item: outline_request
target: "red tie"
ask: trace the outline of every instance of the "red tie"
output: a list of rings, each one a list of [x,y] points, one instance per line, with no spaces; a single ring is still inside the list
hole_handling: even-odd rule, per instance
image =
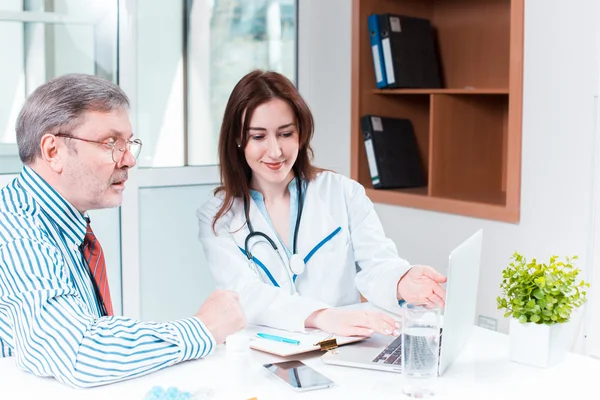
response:
[[[106,270],[106,266],[102,248],[91,228],[89,219],[87,219],[87,229],[82,248],[83,254],[94,279],[96,285],[95,289],[98,293],[100,302],[104,303],[104,307],[108,316],[113,316],[112,300],[111,302],[110,292]]]

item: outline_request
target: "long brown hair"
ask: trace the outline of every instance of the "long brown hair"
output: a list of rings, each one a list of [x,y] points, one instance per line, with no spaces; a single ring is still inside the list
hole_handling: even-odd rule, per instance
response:
[[[218,147],[220,165],[221,185],[215,190],[215,194],[224,192],[224,200],[213,221],[213,231],[218,220],[231,209],[234,199],[243,196],[249,202],[250,184],[252,172],[244,156],[244,151],[247,141],[247,133],[253,113],[257,107],[273,99],[280,99],[286,102],[293,110],[299,134],[299,152],[293,168],[295,175],[304,180],[312,180],[320,170],[312,165],[313,153],[310,144],[314,130],[314,122],[312,114],[308,106],[295,87],[286,77],[276,72],[270,71],[254,70],[243,77],[235,86],[230,96],[226,106],[220,132]]]

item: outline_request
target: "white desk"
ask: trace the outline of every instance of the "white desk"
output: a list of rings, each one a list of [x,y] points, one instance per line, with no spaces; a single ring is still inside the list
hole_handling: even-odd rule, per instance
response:
[[[212,389],[214,399],[245,399],[251,396],[257,396],[259,400],[276,399],[395,399],[406,398],[401,394],[399,374],[393,373],[327,365],[320,360],[318,352],[302,357],[303,361],[333,380],[336,384],[331,388],[309,392],[297,393],[262,369],[262,364],[279,359],[272,355],[251,351],[252,368],[250,372],[253,385],[248,396],[237,396],[232,395],[226,372],[227,363],[225,348],[221,345],[206,359],[187,362],[144,377],[98,388],[80,390],[72,389],[52,379],[40,378],[17,369],[12,358],[0,358],[0,399],[110,399],[143,399],[145,394],[155,385],[166,387],[175,386],[183,390],[191,390],[198,387],[208,387]],[[508,336],[476,327],[472,338],[459,358],[440,379],[438,394],[434,399],[582,399],[597,398],[600,378],[600,361],[569,353],[565,361],[549,369],[541,369],[513,363],[508,360]]]

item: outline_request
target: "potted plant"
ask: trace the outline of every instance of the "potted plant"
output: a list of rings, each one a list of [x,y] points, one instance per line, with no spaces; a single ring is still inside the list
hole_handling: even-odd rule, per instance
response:
[[[551,257],[548,264],[537,262],[535,258],[529,262],[521,255],[516,252],[512,255],[510,264],[502,271],[503,279],[500,286],[502,293],[497,299],[497,308],[506,310],[505,317],[512,317],[510,324],[510,359],[514,361],[544,367],[548,367],[562,360],[566,352],[566,333],[565,324],[569,321],[572,311],[584,304],[587,299],[586,289],[591,285],[583,280],[577,280],[580,269],[572,265],[577,256],[560,261],[556,255]]]

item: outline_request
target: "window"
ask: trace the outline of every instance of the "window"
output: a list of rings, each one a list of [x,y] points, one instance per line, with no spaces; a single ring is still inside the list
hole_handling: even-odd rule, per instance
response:
[[[181,0],[177,1],[146,0],[135,2],[135,24],[126,24],[135,28],[135,93],[128,93],[134,100],[131,118],[135,119],[136,135],[144,141],[144,148],[138,161],[139,167],[176,167],[188,165],[213,165],[217,163],[217,140],[223,112],[231,90],[241,77],[254,68],[276,70],[296,81],[296,0]],[[39,85],[54,77],[71,72],[96,74],[117,82],[117,58],[118,0],[2,0],[0,7],[0,51],[4,58],[12,62],[0,65],[0,84],[3,90],[0,94],[0,173],[16,173],[21,165],[17,152],[14,124],[25,98]]]
[[[22,168],[17,152],[15,128],[16,119],[26,97],[41,84],[57,76],[69,73],[84,73],[98,75],[115,82],[117,78],[117,1],[93,0],[85,2],[85,6],[78,0],[32,0],[20,1],[9,0],[1,2],[0,11],[0,52],[5,60],[11,60],[0,64],[0,85],[3,89],[0,93],[0,173],[16,173]]]
[[[256,68],[275,70],[296,81],[296,0],[186,0],[166,3],[161,0],[149,0],[137,3],[137,71],[138,135],[144,140],[144,149],[139,160],[140,167],[172,167],[188,165],[212,165],[217,163],[217,139],[224,109],[233,87],[242,76]]]

